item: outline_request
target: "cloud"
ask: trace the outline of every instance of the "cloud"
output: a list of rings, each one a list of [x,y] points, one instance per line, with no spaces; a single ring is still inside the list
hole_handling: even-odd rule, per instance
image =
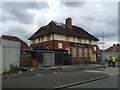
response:
[[[80,7],[84,5],[85,4],[85,0],[84,2],[62,2],[62,4],[68,7]]]
[[[20,23],[16,21],[12,21],[10,20],[6,22],[2,22],[2,26],[5,26],[1,28],[2,32],[0,32],[1,35],[11,35],[16,36],[27,42],[28,42],[27,38],[28,39],[29,36],[30,38],[30,34],[31,36],[34,31],[35,29],[36,31],[36,27],[33,26],[33,24],[28,24]]]
[[[73,25],[79,26],[80,27],[84,29],[88,32],[95,36],[101,40],[102,40],[102,34],[104,31],[105,35],[105,41],[108,42],[105,46],[107,47],[108,43],[111,45],[112,43],[117,42],[118,33],[117,35],[118,29],[118,22],[117,24],[118,16],[117,17],[118,10],[117,12],[118,8],[117,5],[119,4],[116,2],[61,2],[58,0],[54,0],[50,2],[46,1],[48,2],[3,2],[2,7],[0,7],[1,12],[2,10],[2,15],[0,19],[0,23],[2,23],[2,27],[3,26],[0,32],[0,34],[18,35],[19,37],[28,42],[30,42],[26,40],[36,31],[42,26],[47,24],[52,20],[54,20],[58,22],[65,23],[65,19],[68,17],[71,17],[73,21]]]
[[[9,20],[9,19],[18,21],[22,23],[32,23],[33,20],[35,16],[35,15],[36,14],[31,11],[35,9],[36,10],[40,10],[44,8],[48,8],[48,7],[47,3],[43,2],[38,2],[40,3],[34,2],[4,2],[3,5],[2,10],[3,8],[3,14],[2,12],[3,15],[2,20],[5,21]]]
[[[120,45],[120,2],[119,0],[118,7],[118,29],[119,27],[118,32],[118,41]]]

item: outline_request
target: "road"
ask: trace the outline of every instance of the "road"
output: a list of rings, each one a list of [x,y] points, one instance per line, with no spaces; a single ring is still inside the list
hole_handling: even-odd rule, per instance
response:
[[[83,84],[70,87],[68,88],[118,88],[118,81],[120,78],[120,76],[118,72],[119,68],[117,67],[108,67],[106,68],[102,71],[99,73],[105,73],[109,75],[110,77],[111,75],[111,77],[99,80],[93,82],[85,83]],[[94,70],[85,70],[88,72],[92,72]]]
[[[80,82],[92,79],[101,77],[106,76],[108,75],[106,74],[99,73],[93,72],[88,72],[80,71],[76,71],[74,72],[70,72],[56,73],[44,75],[39,74],[26,77],[15,78],[6,80],[3,80],[3,88],[54,88],[70,84],[78,82]]]
[[[53,88],[57,88],[66,87],[66,86],[70,88],[80,88],[87,87],[85,88],[96,87],[104,87],[102,86],[109,87],[107,86],[111,85],[111,87],[118,87],[117,79],[118,71],[118,67],[113,67],[101,68],[91,69],[92,66],[88,66],[87,69],[85,65],[85,69],[81,70],[80,70],[73,68],[67,68],[67,70],[62,69],[64,70],[53,71],[45,70],[41,71],[37,70],[38,71],[33,71],[32,74],[28,73],[27,74],[27,75],[15,78],[10,78],[3,80],[2,84],[3,86],[3,88],[49,88],[47,89]],[[108,77],[105,79],[105,78],[101,80],[96,78],[101,78],[99,77]],[[91,83],[86,82],[91,80],[94,80]],[[99,81],[94,81],[96,79]],[[71,87],[71,85],[73,86],[74,84],[74,87]],[[81,84],[80,87],[78,84]],[[76,84],[77,83],[77,86],[75,86]],[[95,64],[94,67],[96,67]],[[88,86],[88,87],[85,86],[89,85]],[[107,76],[112,76],[110,77]],[[110,83],[113,82],[115,83]],[[84,85],[83,83],[84,81]],[[29,74],[31,75],[28,75]]]
[[[96,81],[83,84],[74,86],[72,87],[68,87],[71,88],[118,88],[118,75],[114,76],[113,76],[105,79],[99,80]]]

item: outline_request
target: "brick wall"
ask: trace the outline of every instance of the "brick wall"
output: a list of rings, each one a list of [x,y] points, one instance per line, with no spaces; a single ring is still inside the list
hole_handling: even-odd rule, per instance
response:
[[[36,59],[35,61],[33,58],[29,57],[21,57],[20,59],[20,63],[21,67],[36,67],[37,65]]]
[[[65,50],[66,48],[66,46],[67,48],[69,44],[67,43],[69,42],[63,41],[53,40],[55,41],[48,41],[34,44],[31,44],[31,47],[34,48],[39,48],[44,49],[48,48],[49,49],[53,49],[53,45],[54,47],[54,49],[60,49]],[[58,48],[58,43],[62,43],[62,48]]]

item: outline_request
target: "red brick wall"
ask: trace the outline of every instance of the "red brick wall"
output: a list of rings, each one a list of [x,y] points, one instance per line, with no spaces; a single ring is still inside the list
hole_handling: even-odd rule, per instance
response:
[[[67,43],[69,42],[63,41],[53,40],[55,41],[48,41],[34,44],[29,45],[33,48],[40,47],[46,47],[44,48],[48,47],[49,49],[53,49],[53,47],[50,46],[53,45],[54,46],[54,50],[55,49],[61,49],[59,48],[58,47],[58,43],[62,43],[63,45],[62,44],[63,48],[60,48],[64,50],[66,49],[66,46],[67,48],[69,44]],[[54,45],[53,44],[54,42]]]
[[[88,49],[88,57],[85,58],[84,55],[84,48],[81,48],[82,50],[83,57],[81,58],[80,59],[78,51],[79,47],[70,47],[70,46],[69,42],[65,41],[61,41],[55,40],[53,41],[55,42],[51,41],[48,41],[40,43],[35,44],[31,44],[31,46],[32,48],[44,46],[44,47],[48,47],[48,49],[52,49],[54,48],[49,46],[52,45],[53,45],[55,50],[57,49],[57,50],[61,50],[59,49],[61,48],[58,48],[58,43],[62,43],[62,47],[63,46],[61,49],[63,50],[66,50],[66,48],[70,48],[71,55],[72,53],[72,49],[75,48],[77,49],[77,57],[71,59],[74,60],[72,61],[75,65],[76,64],[80,62],[79,60],[81,60],[81,63],[90,63],[90,60],[89,49],[92,49],[93,51],[93,53],[97,53],[98,52],[93,50],[94,48],[93,47],[97,45],[91,46],[93,45],[88,46],[90,47],[86,49]],[[99,49],[97,46],[97,51]],[[52,44],[54,43],[54,45]]]
[[[58,48],[58,43],[62,43],[62,47],[61,50],[62,49],[65,50],[68,46],[69,48],[69,43],[65,41],[62,41],[54,40],[54,49],[61,49],[60,48]]]
[[[35,61],[33,58],[29,57],[21,57],[20,59],[20,63],[21,67],[36,67],[37,65],[36,59]]]

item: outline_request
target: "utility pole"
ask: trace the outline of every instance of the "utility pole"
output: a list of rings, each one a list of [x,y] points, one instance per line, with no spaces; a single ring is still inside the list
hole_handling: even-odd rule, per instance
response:
[[[104,32],[102,33],[103,37],[103,53],[104,51]]]
[[[104,47],[104,31],[102,34],[103,43],[103,47],[102,58],[102,64],[104,65],[105,58]]]

